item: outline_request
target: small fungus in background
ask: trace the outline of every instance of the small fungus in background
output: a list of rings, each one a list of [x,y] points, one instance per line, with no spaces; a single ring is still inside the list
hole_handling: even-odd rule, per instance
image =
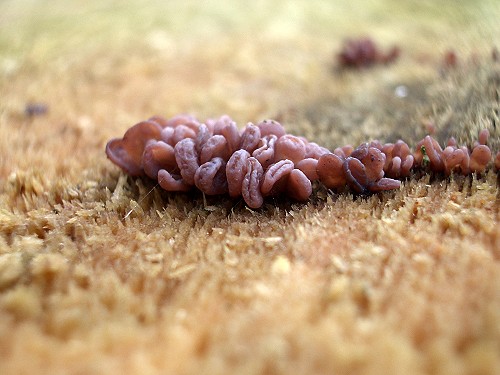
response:
[[[356,68],[354,69],[366,68],[378,64],[388,64],[396,61],[400,54],[400,49],[396,46],[391,47],[386,53],[382,51],[371,38],[365,37],[366,38],[352,39],[348,39],[344,41],[341,51],[338,53],[337,58],[339,64],[341,68]]]

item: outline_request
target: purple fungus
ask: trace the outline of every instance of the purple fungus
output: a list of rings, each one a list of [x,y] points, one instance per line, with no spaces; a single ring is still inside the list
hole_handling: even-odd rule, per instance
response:
[[[106,146],[106,153],[109,159],[123,169],[128,174],[132,176],[140,176],[144,175],[144,171],[142,169],[142,158],[145,146],[148,141],[152,139],[157,140],[160,138],[161,126],[154,122],[148,121],[144,121],[135,125],[127,130],[122,139],[116,138],[109,141]]]

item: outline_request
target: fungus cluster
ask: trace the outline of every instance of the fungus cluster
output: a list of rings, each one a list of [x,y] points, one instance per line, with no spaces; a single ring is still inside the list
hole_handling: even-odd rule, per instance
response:
[[[108,158],[131,176],[147,176],[158,181],[159,185],[166,191],[187,191],[196,188],[208,195],[228,194],[232,197],[242,197],[250,208],[259,208],[266,197],[284,194],[298,201],[306,201],[312,193],[312,182],[318,180],[329,189],[342,190],[347,187],[358,193],[375,192],[400,188],[401,182],[397,179],[409,176],[413,167],[427,168],[434,172],[442,172],[448,175],[455,171],[465,174],[484,171],[491,158],[491,152],[487,144],[489,132],[482,130],[470,153],[467,147],[458,147],[455,140],[451,138],[444,151],[435,140],[428,136],[418,143],[415,152],[411,153],[409,146],[401,140],[394,143],[381,144],[378,140],[362,144],[355,149],[351,146],[339,147],[332,152],[304,138],[288,134],[280,123],[272,120],[266,120],[256,124],[249,123],[240,131],[235,122],[227,115],[201,123],[190,115],[180,115],[169,119],[156,116],[132,126],[122,137],[110,140],[105,148]],[[500,151],[495,158],[495,167],[499,169]]]
[[[387,64],[395,61],[399,57],[400,49],[396,46],[393,47],[386,52],[382,52],[373,40],[367,37],[366,38],[350,39],[345,40],[341,50],[338,55],[338,60],[341,67],[348,68],[362,68],[371,66],[377,64]]]
[[[483,172],[491,159],[492,155],[491,151],[487,144],[489,133],[487,129],[483,129],[479,133],[478,141],[474,142],[471,153],[466,146],[459,147],[454,137],[449,139],[446,147],[442,149],[438,142],[429,136],[427,136],[416,145],[416,150],[414,155],[416,165],[423,166],[427,166],[432,172],[441,172],[449,175],[454,171],[458,171],[464,175],[476,172]],[[500,157],[500,152],[496,156],[497,161]]]

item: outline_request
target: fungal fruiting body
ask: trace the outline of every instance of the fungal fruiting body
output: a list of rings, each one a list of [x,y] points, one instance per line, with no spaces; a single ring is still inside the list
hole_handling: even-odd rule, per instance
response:
[[[106,154],[110,160],[131,176],[146,176],[156,180],[165,191],[188,191],[196,188],[208,195],[228,194],[233,198],[242,197],[249,207],[258,208],[262,206],[266,197],[284,194],[298,201],[306,201],[312,193],[312,182],[317,180],[330,189],[339,191],[347,187],[358,193],[374,192],[397,189],[401,184],[399,178],[408,177],[413,168],[422,168],[448,175],[454,172],[465,174],[484,171],[492,156],[491,151],[487,145],[489,133],[486,129],[479,133],[479,139],[470,150],[464,146],[459,147],[454,139],[450,139],[444,150],[433,137],[427,136],[416,145],[416,150],[412,153],[408,145],[400,140],[395,143],[382,144],[378,140],[362,144],[355,149],[351,146],[343,146],[331,151],[303,138],[286,133],[284,127],[276,121],[266,120],[256,124],[249,123],[240,131],[235,122],[227,115],[201,123],[190,115],[180,115],[169,119],[156,116],[138,123],[127,130],[123,137],[110,140],[106,146]],[[495,168],[500,169],[500,151],[495,158]]]
[[[376,64],[386,64],[394,62],[399,56],[400,50],[396,45],[386,52],[382,52],[376,44],[371,38],[365,37],[366,38],[350,39],[345,40],[341,50],[338,54],[337,57],[340,67],[345,68],[354,68],[358,69],[372,66]]]

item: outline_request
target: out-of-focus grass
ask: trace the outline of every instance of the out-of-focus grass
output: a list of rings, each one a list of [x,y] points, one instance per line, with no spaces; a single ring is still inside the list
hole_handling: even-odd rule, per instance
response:
[[[150,33],[162,31],[172,38],[172,43],[186,43],[189,39],[205,41],[222,36],[248,34],[248,38],[257,39],[263,35],[285,40],[300,34],[313,38],[332,41],[352,35],[369,34],[394,42],[413,43],[422,46],[456,45],[462,43],[468,47],[477,46],[477,41],[486,39],[494,43],[500,32],[497,21],[500,17],[500,3],[494,0],[474,1],[402,1],[388,0],[382,1],[366,0],[351,2],[315,1],[313,6],[307,1],[258,1],[250,3],[241,0],[231,1],[137,1],[45,1],[8,0],[0,3],[0,54],[4,56],[18,56],[44,60],[63,55],[77,55],[81,49],[97,47],[104,43],[110,49],[127,47],[134,43],[146,40]]]

